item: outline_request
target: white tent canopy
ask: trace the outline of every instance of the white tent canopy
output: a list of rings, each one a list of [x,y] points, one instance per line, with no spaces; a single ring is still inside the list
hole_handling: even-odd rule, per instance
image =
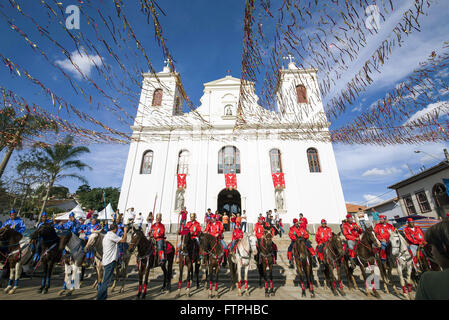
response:
[[[86,219],[86,215],[82,209],[80,204],[79,204],[70,211],[63,213],[55,218],[55,220],[69,220],[69,216],[72,211],[75,215],[75,218],[79,219],[80,218]]]
[[[113,220],[114,212],[110,203],[106,206],[106,208],[102,210],[102,211],[98,213],[98,220]]]

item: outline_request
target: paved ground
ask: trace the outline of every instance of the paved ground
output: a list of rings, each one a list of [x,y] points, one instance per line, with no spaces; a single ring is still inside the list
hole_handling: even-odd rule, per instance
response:
[[[259,288],[257,270],[249,271],[249,280],[250,296],[238,297],[236,289],[229,291],[229,282],[230,276],[227,268],[220,271],[219,284],[219,298],[227,300],[231,299],[244,300],[276,299],[285,300],[312,299],[308,290],[306,297],[301,297],[301,292],[295,269],[288,269],[288,262],[286,258],[286,250],[289,240],[276,238],[275,240],[280,250],[277,263],[273,271],[275,293],[273,297],[265,298],[264,288]],[[52,286],[46,295],[38,294],[37,290],[40,286],[40,279],[37,273],[32,279],[26,278],[20,280],[19,288],[14,295],[8,295],[0,290],[0,299],[5,300],[72,300],[91,300],[96,298],[96,291],[92,286],[95,276],[92,269],[87,270],[87,276],[80,289],[75,291],[71,296],[59,295],[63,282],[62,269],[58,267],[52,281]],[[380,291],[381,298],[367,297],[363,291],[363,282],[357,278],[360,290],[349,291],[346,287],[346,282],[344,278],[345,290],[345,295],[334,296],[330,289],[315,288],[315,300],[379,300],[394,300],[405,299],[402,297]],[[158,292],[162,285],[162,273],[159,268],[152,270],[150,274],[151,281],[148,288],[147,299],[176,299],[178,278],[178,269],[175,265],[174,276],[171,283],[172,293],[164,293]],[[134,258],[131,264],[131,268],[123,293],[119,293],[117,288],[112,294],[109,290],[109,300],[122,300],[135,299],[138,284],[137,271]],[[208,299],[208,291],[204,290],[202,285],[199,290],[193,285],[190,298],[186,296],[186,283],[184,282],[181,296],[177,299],[184,300],[199,300]],[[169,238],[172,243],[177,242],[172,234]],[[184,279],[187,274],[184,270]]]

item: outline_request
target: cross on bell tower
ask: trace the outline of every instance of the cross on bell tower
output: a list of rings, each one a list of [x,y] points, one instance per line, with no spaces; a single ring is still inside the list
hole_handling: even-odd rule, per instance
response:
[[[290,64],[294,61],[291,61],[295,59],[294,56],[293,56],[289,53],[287,57],[285,57],[284,55],[283,60],[289,60],[289,64]]]

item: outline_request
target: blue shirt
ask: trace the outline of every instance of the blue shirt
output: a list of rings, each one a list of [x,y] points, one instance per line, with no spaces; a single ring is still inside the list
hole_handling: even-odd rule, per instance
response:
[[[41,222],[37,225],[37,229],[39,229],[43,224],[47,224],[52,225],[52,224],[51,220],[48,219],[43,222]],[[57,225],[53,226],[57,229],[57,227],[56,227]]]
[[[79,232],[81,228],[81,226],[78,220],[75,219],[74,221],[70,221],[70,220],[65,223],[62,227],[67,230],[69,230],[73,233],[77,235],[79,235]]]
[[[88,237],[92,232],[93,231],[99,231],[101,228],[101,226],[99,222],[95,223],[97,224],[92,224],[90,221],[85,227],[84,229],[86,237]]]
[[[116,234],[120,237],[122,237],[124,233],[124,224],[122,223],[118,224],[117,225],[117,229]]]
[[[379,213],[376,211],[372,212],[371,213],[374,221],[378,221],[379,219]]]
[[[17,218],[13,220],[10,218],[4,222],[4,227],[9,225],[10,227],[21,234],[23,234],[26,228],[26,227],[21,218]]]

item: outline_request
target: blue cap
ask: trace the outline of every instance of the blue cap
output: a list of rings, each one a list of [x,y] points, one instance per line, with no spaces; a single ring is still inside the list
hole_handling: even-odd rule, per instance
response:
[[[43,216],[47,216],[47,213],[45,211],[40,215]]]
[[[17,213],[13,208],[10,212],[10,214]]]
[[[69,217],[74,217],[75,216],[73,212],[72,211],[69,215]]]

